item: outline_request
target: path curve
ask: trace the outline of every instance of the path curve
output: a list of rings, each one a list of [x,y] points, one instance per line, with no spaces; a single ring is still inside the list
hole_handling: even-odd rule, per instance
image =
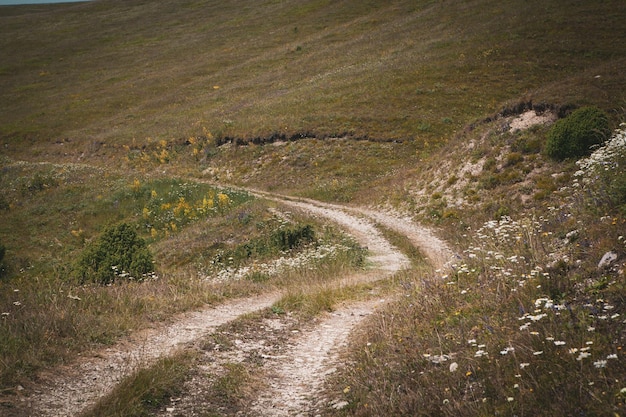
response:
[[[383,304],[385,300],[369,300],[361,302],[344,305],[322,318],[321,322],[311,331],[301,336],[298,341],[279,358],[268,361],[269,388],[262,392],[244,415],[253,417],[272,416],[279,417],[316,415],[320,408],[325,408],[324,399],[316,397],[326,377],[336,369],[341,347],[346,345],[351,331]],[[387,274],[391,275],[407,265],[409,259],[397,252],[374,226],[372,220],[405,236],[424,253],[434,267],[443,268],[452,258],[453,253],[445,242],[438,238],[429,230],[396,213],[384,213],[370,209],[352,208],[302,199],[290,199],[286,204],[319,213],[323,213],[334,221],[349,228],[356,238],[367,242],[375,252],[383,254],[373,257],[384,263]],[[259,192],[258,195],[276,199],[275,195]],[[359,215],[357,224],[355,228],[355,214]],[[285,203],[285,197],[279,201]]]
[[[74,364],[49,372],[53,377],[44,378],[44,383],[34,389],[25,405],[27,415],[36,415],[44,417],[68,416],[77,415],[109,392],[124,378],[142,366],[146,366],[161,357],[171,354],[177,349],[211,333],[218,327],[244,314],[272,306],[281,296],[278,292],[228,302],[219,306],[183,315],[170,325],[143,331],[112,347],[99,352],[94,356],[77,360]],[[386,240],[371,221],[352,213],[345,207],[311,201],[293,200],[284,197],[265,194],[262,198],[269,198],[327,219],[340,225],[362,245],[368,247],[370,254],[369,259],[380,272],[379,278],[390,275],[410,265],[408,259]],[[316,365],[309,364],[309,369],[317,369],[328,360],[332,348],[344,342],[349,332],[359,320],[341,320],[342,313],[338,313],[312,332],[302,343],[309,344],[321,339],[318,332],[328,335],[326,348],[317,350]],[[311,375],[302,377],[309,380],[309,384],[300,384],[304,389],[302,395],[306,396],[315,383]],[[337,333],[326,332],[329,328],[340,329]],[[364,310],[355,317],[365,317]],[[292,374],[292,378],[298,378],[297,374]],[[371,311],[371,304],[366,311]]]

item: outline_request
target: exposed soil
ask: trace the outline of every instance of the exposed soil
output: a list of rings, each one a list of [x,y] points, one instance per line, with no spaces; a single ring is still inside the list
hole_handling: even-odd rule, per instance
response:
[[[251,416],[315,415],[317,409],[329,401],[316,396],[326,376],[335,369],[339,349],[344,345],[352,329],[384,301],[374,295],[370,300],[343,305],[309,323],[300,323],[289,315],[270,314],[261,325],[243,333],[231,334],[228,350],[216,343],[213,349],[204,348],[204,360],[199,363],[200,370],[184,389],[189,395],[173,400],[171,405],[162,410],[163,415],[198,415],[220,405],[200,404],[194,399],[201,399],[212,379],[224,373],[224,365],[252,359],[267,374],[265,389],[254,394],[255,399],[236,414]],[[269,308],[282,294],[272,293],[228,302],[222,305],[183,315],[169,325],[140,332],[114,346],[87,357],[80,357],[73,365],[53,370],[42,376],[42,384],[26,396],[24,402],[18,405],[18,415],[69,416],[77,415],[107,393],[127,375],[161,357],[171,354],[174,350],[194,343],[224,328],[239,316]],[[434,265],[441,266],[451,258],[451,250],[428,230],[414,224],[408,219],[372,210],[351,208],[305,200],[289,200],[285,197],[263,194],[264,198],[270,198],[340,225],[362,245],[368,247],[370,254],[369,261],[374,265],[367,273],[339,278],[332,285],[348,285],[359,282],[383,279],[409,266],[409,261],[400,251],[389,243],[375,227],[374,221],[405,235],[428,256]]]

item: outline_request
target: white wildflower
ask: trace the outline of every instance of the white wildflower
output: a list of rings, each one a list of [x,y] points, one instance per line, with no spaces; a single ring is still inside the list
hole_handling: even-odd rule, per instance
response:
[[[596,368],[602,368],[606,367],[607,363],[607,361],[605,360],[598,360],[593,363]]]
[[[489,353],[481,349],[475,353],[474,357],[478,357],[487,356],[488,354]]]

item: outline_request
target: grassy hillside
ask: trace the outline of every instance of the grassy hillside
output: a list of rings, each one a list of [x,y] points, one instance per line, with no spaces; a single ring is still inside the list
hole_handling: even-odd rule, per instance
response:
[[[275,133],[287,135],[343,136],[411,140],[419,144],[442,140],[469,122],[500,109],[504,102],[523,98],[560,104],[594,102],[608,109],[620,108],[624,103],[623,56],[622,52],[624,3],[618,1],[595,4],[576,2],[529,2],[519,5],[486,0],[458,3],[317,1],[305,2],[197,2],[99,1],[82,4],[39,8],[41,12],[12,13],[13,7],[0,9],[2,42],[0,64],[1,132],[4,141],[19,149],[17,138],[50,141],[70,141],[63,146],[78,154],[89,150],[88,143],[142,144],[148,139],[167,140],[201,134],[204,127],[215,136],[264,137]]]
[[[286,248],[295,258],[326,243],[338,249],[315,279],[360,267],[362,250],[339,232],[294,213],[286,218],[271,203],[223,186],[243,185],[328,201],[391,206],[438,228],[460,255],[452,277],[413,275],[406,302],[396,306],[407,320],[396,321],[375,340],[355,341],[353,359],[364,366],[346,370],[335,388],[351,405],[339,414],[410,414],[421,407],[435,414],[447,400],[450,415],[461,412],[465,401],[474,401],[466,413],[530,415],[552,398],[528,396],[541,389],[576,407],[593,399],[596,413],[623,411],[623,322],[597,325],[585,316],[586,309],[611,306],[612,314],[624,314],[624,202],[623,171],[612,171],[599,182],[577,183],[575,160],[553,161],[542,153],[550,122],[518,131],[508,129],[522,111],[535,109],[557,119],[576,107],[594,105],[607,112],[613,129],[626,119],[626,3],[620,0],[599,2],[561,1],[302,1],[99,0],[78,4],[0,7],[0,240],[7,250],[0,262],[1,360],[0,388],[12,396],[20,384],[27,387],[39,370],[70,359],[76,352],[110,343],[131,330],[203,303],[293,285],[289,272],[251,274],[232,284],[205,280],[220,271],[268,262]],[[581,349],[588,328],[599,329],[593,342],[604,355],[619,355],[619,367],[587,379],[593,363],[575,375],[587,385],[561,384],[580,363],[560,363],[559,351],[552,351],[526,385],[515,381],[520,360],[502,367],[496,350],[517,344],[530,358],[542,345],[517,338],[518,319],[543,297],[572,308],[572,322],[552,317],[543,334]],[[130,223],[154,252],[159,281],[117,283],[112,286],[78,285],[74,263],[108,224]],[[510,241],[484,242],[491,221],[527,236],[526,247]],[[428,368],[432,361],[422,355],[455,354],[459,372],[442,375]],[[314,230],[315,239],[287,248],[276,245],[278,233],[302,237],[305,230]],[[493,349],[487,363],[473,359],[473,339]],[[514,384],[524,387],[524,409],[509,404]],[[613,250],[619,258],[610,270],[596,268],[601,256]],[[518,293],[515,284],[494,270],[525,277],[530,284]],[[539,377],[550,363],[560,368],[554,378]],[[433,386],[428,395],[414,394],[421,385]],[[509,260],[524,256],[522,267]]]

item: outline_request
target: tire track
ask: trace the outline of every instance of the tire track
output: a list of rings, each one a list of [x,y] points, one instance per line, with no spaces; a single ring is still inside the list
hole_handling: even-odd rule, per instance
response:
[[[28,415],[51,417],[77,415],[113,389],[123,378],[182,347],[209,335],[218,327],[239,317],[272,306],[281,296],[280,292],[230,301],[218,306],[182,315],[170,325],[137,333],[128,339],[91,357],[80,359],[69,366],[53,370],[33,392],[22,410]],[[268,367],[274,375],[268,391],[261,394],[250,412],[254,415],[293,415],[297,411],[311,409],[316,394],[326,375],[332,371],[339,348],[344,345],[351,330],[380,304],[380,300],[345,305],[320,320],[319,325],[297,339],[279,359],[268,359]],[[286,197],[254,192],[259,196],[296,208],[340,225],[370,252],[368,259],[376,273],[365,273],[357,277],[350,277],[350,283],[388,277],[410,265],[408,258],[388,242],[376,228],[372,219],[388,226],[396,221],[383,213],[366,210],[360,210],[308,200],[292,200]],[[425,231],[414,227],[407,236],[421,245],[432,240],[432,236],[421,235]],[[431,244],[431,252],[445,254],[447,248],[439,240]],[[406,224],[399,232],[407,234]]]

